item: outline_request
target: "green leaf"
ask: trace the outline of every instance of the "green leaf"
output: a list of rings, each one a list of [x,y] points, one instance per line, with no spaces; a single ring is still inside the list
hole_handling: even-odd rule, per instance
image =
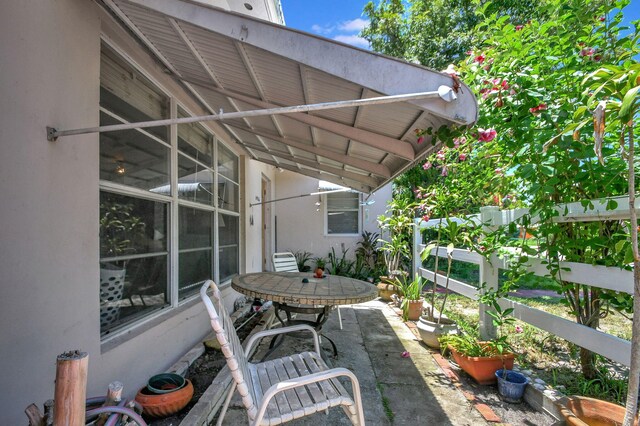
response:
[[[627,92],[624,97],[622,103],[618,116],[626,123],[632,119],[632,117],[635,113],[633,109],[634,102],[638,92],[640,89],[640,85],[634,87]]]

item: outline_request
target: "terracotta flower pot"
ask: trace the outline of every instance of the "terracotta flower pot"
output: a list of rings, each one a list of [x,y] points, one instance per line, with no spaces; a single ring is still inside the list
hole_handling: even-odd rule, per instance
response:
[[[172,392],[161,394],[153,394],[146,386],[137,393],[135,399],[143,408],[143,414],[152,417],[166,417],[174,414],[181,410],[188,404],[192,397],[194,392],[193,386],[190,380],[186,380],[186,386]]]
[[[407,303],[408,316],[408,320],[414,321],[419,319],[422,313],[423,301],[422,299],[418,300],[408,300]]]
[[[509,353],[495,356],[471,357],[461,354],[452,347],[448,346],[456,363],[479,384],[492,384],[496,383],[497,379],[495,375],[496,370],[504,368],[509,369],[513,368],[515,354]]]
[[[565,407],[561,407],[560,412],[564,416],[567,425],[574,426],[618,426],[623,424],[625,413],[625,407],[609,402],[587,397],[579,396],[571,396]],[[638,425],[637,417],[633,425]]]

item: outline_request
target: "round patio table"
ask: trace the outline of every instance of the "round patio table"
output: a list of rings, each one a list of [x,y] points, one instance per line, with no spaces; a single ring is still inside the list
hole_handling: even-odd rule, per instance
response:
[[[334,306],[361,303],[375,299],[378,295],[377,288],[370,283],[355,279],[336,275],[327,275],[323,278],[315,278],[312,273],[289,272],[260,272],[236,276],[232,280],[232,288],[241,293],[250,297],[273,301],[276,316],[283,326],[286,324],[305,323],[312,325],[319,332],[327,319],[330,311]],[[311,314],[316,315],[315,321],[301,320],[292,320],[291,313]],[[280,311],[284,311],[287,316],[287,323],[281,318]],[[331,343],[335,354],[337,351],[332,341],[327,338]]]

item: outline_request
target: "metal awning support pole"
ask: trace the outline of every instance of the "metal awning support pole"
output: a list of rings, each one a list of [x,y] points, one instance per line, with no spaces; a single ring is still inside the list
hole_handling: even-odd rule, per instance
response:
[[[324,194],[342,192],[351,191],[350,187],[344,189],[340,189],[325,191],[321,191],[293,196],[276,199],[267,201],[254,203],[250,203],[249,206],[252,207],[258,205],[267,204],[286,200],[305,197],[315,195],[320,195]]]
[[[439,87],[437,91],[385,96],[362,99],[340,101],[303,105],[255,110],[224,113],[221,109],[219,114],[202,116],[159,120],[85,128],[66,130],[59,130],[47,126],[47,139],[54,142],[58,137],[92,133],[96,133],[143,128],[210,121],[218,121],[252,117],[296,113],[332,109],[391,103],[432,98],[439,98],[449,103],[457,98],[452,88],[443,85]]]

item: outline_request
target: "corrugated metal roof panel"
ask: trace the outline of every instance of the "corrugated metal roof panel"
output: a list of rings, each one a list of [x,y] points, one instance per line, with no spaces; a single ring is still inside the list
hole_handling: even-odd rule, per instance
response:
[[[235,112],[356,99],[373,96],[435,91],[442,85],[453,86],[450,76],[312,35],[234,13],[183,0],[112,0],[108,5],[157,56],[176,71],[175,78],[191,84],[195,97],[203,99],[213,111]],[[254,117],[221,122],[240,145],[244,144],[256,160],[316,177],[328,176],[327,180],[366,192],[375,190],[435,149],[428,140],[419,145],[413,129],[431,126],[470,124],[476,120],[477,104],[468,88],[463,84],[457,101],[448,103],[438,98],[374,106],[364,106],[264,117]]]

